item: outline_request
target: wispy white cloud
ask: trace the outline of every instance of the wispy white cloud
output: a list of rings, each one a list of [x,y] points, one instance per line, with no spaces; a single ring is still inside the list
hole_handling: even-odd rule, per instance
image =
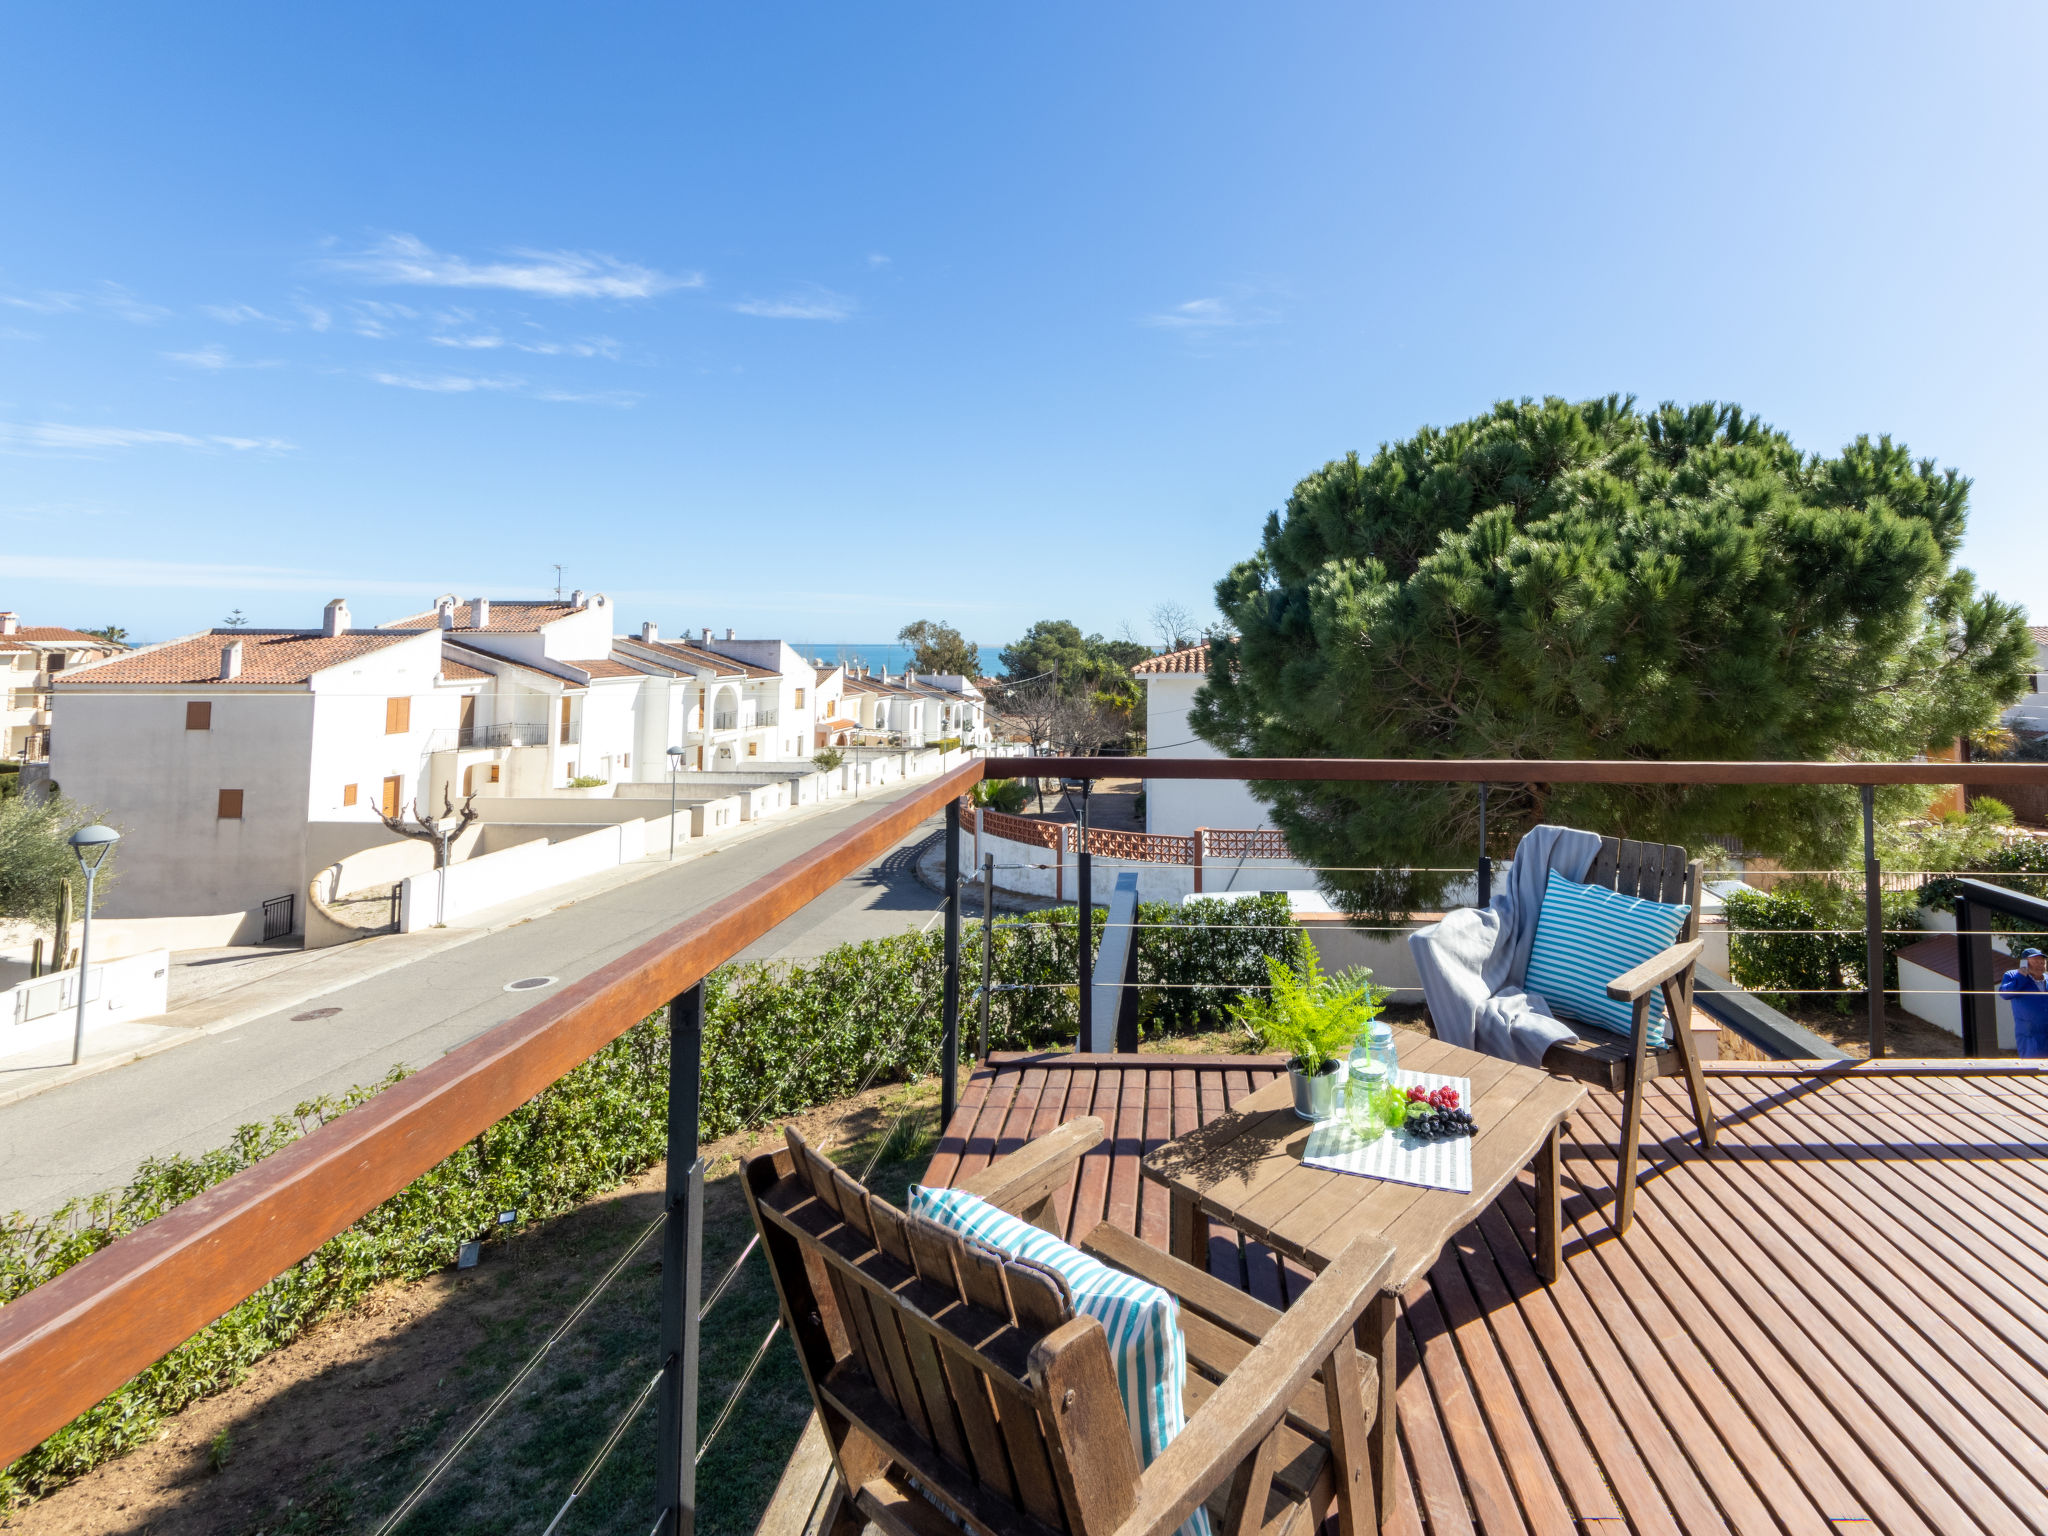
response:
[[[878,268],[891,264],[891,257],[886,254],[878,252],[871,252],[867,258],[868,266]]]
[[[855,300],[820,287],[808,286],[803,289],[776,299],[747,299],[730,305],[735,312],[757,317],[779,319],[843,321],[857,309]]]
[[[88,308],[99,308],[135,324],[154,325],[167,318],[171,312],[163,307],[145,302],[123,285],[104,280],[90,292],[43,290],[33,295],[0,295],[0,304],[46,314],[79,311]]]
[[[289,328],[290,322],[280,317],[271,315],[250,305],[240,303],[229,305],[200,305],[202,313],[222,323],[237,326],[245,324],[265,324],[281,328]]]
[[[290,451],[295,445],[279,439],[216,435],[196,435],[172,431],[58,423],[0,423],[0,451],[82,453],[150,446],[171,446],[208,450],[212,449]]]
[[[506,259],[475,261],[462,256],[435,251],[413,235],[395,234],[353,256],[328,259],[328,269],[384,285],[515,291],[558,298],[644,299],[672,289],[703,286],[701,272],[667,273],[599,253],[516,249]]]
[[[162,354],[167,359],[202,371],[217,372],[235,368],[265,368],[281,366],[277,360],[238,360],[217,344],[208,344],[190,352],[166,352]]]
[[[550,356],[601,357],[617,360],[621,344],[614,338],[598,337],[574,341],[521,340],[508,338],[493,331],[467,334],[437,334],[427,338],[433,345],[466,350],[490,350],[509,348],[531,354]]]
[[[169,317],[170,311],[160,306],[144,302],[123,285],[108,281],[101,283],[93,301],[100,307],[132,323],[142,325],[154,325]]]
[[[490,377],[459,375],[426,375],[386,372],[377,372],[371,376],[376,382],[389,386],[436,393],[468,393],[482,391],[510,391],[525,388],[526,380],[515,376]]]
[[[295,302],[304,317],[307,327],[316,332],[324,332],[330,329],[332,322],[332,313],[327,309],[301,300]]]
[[[9,555],[7,572],[18,579],[88,582],[96,586],[197,588],[230,591],[276,591],[315,592],[329,597],[339,590],[352,595],[399,595],[414,599],[434,590],[473,590],[491,585],[474,579],[456,580],[445,573],[437,580],[373,578],[268,566],[194,563],[77,556]]]
[[[1143,317],[1142,323],[1149,326],[1188,331],[1202,331],[1270,324],[1278,318],[1277,312],[1265,307],[1212,296],[1189,301],[1164,312]]]
[[[474,375],[377,372],[369,376],[376,382],[387,386],[441,394],[505,393],[548,402],[600,404],[628,409],[642,397],[631,391],[580,392],[533,384],[519,375],[478,376]]]

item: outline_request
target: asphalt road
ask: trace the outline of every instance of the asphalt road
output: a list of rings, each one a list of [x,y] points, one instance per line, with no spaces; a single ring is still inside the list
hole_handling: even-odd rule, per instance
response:
[[[543,992],[503,990],[513,980],[544,975],[571,982],[828,838],[907,789],[865,797],[702,855],[691,861],[318,997],[316,1006],[341,1010],[319,1020],[291,1022],[311,1005],[295,1003],[247,1024],[0,1107],[0,1209],[43,1215],[69,1199],[120,1186],[149,1156],[195,1154],[225,1143],[239,1125],[285,1113],[307,1100],[377,1079],[399,1062],[417,1068],[531,1005]],[[844,942],[922,927],[934,917],[939,897],[915,880],[913,852],[939,824],[936,817],[883,859],[841,882],[744,952],[746,958],[804,959]]]

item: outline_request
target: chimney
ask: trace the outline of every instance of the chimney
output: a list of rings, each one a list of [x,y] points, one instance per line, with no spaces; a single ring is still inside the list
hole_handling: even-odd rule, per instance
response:
[[[711,643],[713,639],[713,631],[711,627],[707,626],[702,628],[702,641],[704,645],[708,647]]]
[[[351,626],[351,617],[344,598],[335,598],[327,604],[324,611],[322,630],[323,636],[332,637],[345,633]]]
[[[586,595],[583,589],[576,589],[571,593],[570,604],[573,608],[580,609],[584,607],[586,602]]]
[[[19,623],[17,615],[12,612],[0,612],[0,635],[9,636],[16,635],[19,631]]]
[[[477,597],[472,600],[472,627],[478,629],[488,628],[490,620],[490,603],[487,597]]]
[[[732,627],[727,627],[724,638],[728,641],[732,641],[736,639],[736,632]]]
[[[657,624],[651,621],[643,622],[641,634],[642,642],[650,644],[657,643],[659,639],[659,629]]]
[[[219,676],[222,681],[236,680],[241,675],[243,656],[243,644],[239,639],[221,648]]]
[[[454,629],[453,610],[456,600],[452,594],[446,594],[436,599],[435,607],[439,629],[448,630]]]

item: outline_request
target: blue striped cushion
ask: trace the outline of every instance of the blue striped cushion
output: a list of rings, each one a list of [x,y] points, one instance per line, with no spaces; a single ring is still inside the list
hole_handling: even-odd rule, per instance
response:
[[[1554,1013],[1627,1036],[1633,1029],[1633,1005],[1607,996],[1607,983],[1671,946],[1690,911],[1689,905],[1652,901],[1569,880],[1553,870],[1549,875],[1523,983],[1525,990],[1541,994]],[[1651,994],[1647,1033],[1650,1047],[1662,1050],[1668,1042],[1662,987]]]
[[[1053,1236],[965,1191],[911,1186],[908,1210],[1008,1255],[1029,1259],[1057,1271],[1068,1283],[1077,1313],[1099,1319],[1105,1331],[1140,1466],[1148,1466],[1183,1428],[1187,1361],[1176,1298],[1164,1289],[1107,1266]],[[1180,1528],[1176,1536],[1211,1536],[1207,1514],[1199,1508]]]

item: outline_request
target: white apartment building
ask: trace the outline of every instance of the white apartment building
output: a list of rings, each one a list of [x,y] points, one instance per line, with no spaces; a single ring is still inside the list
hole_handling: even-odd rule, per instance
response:
[[[438,598],[430,608],[377,628],[355,628],[344,599],[329,602],[316,629],[216,629],[60,671],[54,690],[51,783],[123,831],[122,869],[102,908],[113,917],[221,916],[301,893],[312,874],[349,855],[395,839],[380,817],[434,817],[470,798],[528,801],[667,780],[672,746],[685,776],[802,764],[831,738],[850,734],[845,671],[809,663],[781,640],[666,639],[649,623],[635,636],[615,635],[616,611],[605,595],[579,592],[549,601]],[[955,734],[971,740],[970,699],[939,680],[874,685],[887,723],[871,727],[919,747]]]
[[[920,674],[909,671],[895,679],[886,674],[847,674],[843,682],[842,715],[855,741],[891,742],[918,748],[956,737],[965,746],[986,747],[992,740],[985,699],[975,682],[958,674]]]
[[[1187,717],[1208,672],[1209,649],[1206,644],[1150,658],[1132,667],[1132,673],[1146,688],[1147,757],[1220,758],[1226,755],[1195,736]],[[1149,779],[1145,782],[1146,832],[1187,837],[1199,828],[1260,829],[1271,827],[1265,808],[1240,781]]]
[[[0,758],[16,762],[46,759],[52,719],[49,695],[51,679],[65,670],[127,651],[125,644],[67,628],[48,626],[23,626],[14,612],[0,610]]]

